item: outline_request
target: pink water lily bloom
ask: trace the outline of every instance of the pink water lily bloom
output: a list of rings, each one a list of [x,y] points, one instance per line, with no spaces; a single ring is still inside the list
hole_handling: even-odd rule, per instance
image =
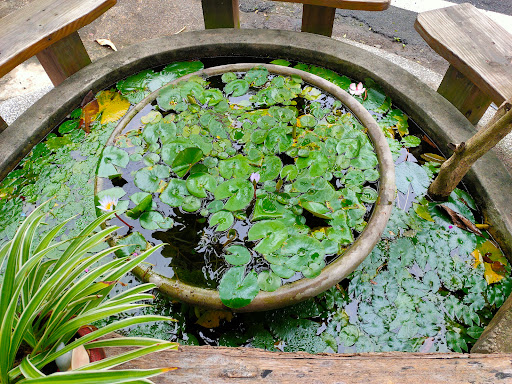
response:
[[[250,177],[250,181],[254,183],[258,183],[260,179],[260,174],[256,172],[257,173],[252,173]]]
[[[107,212],[112,212],[117,204],[118,204],[118,198],[113,197],[109,196],[105,196],[99,200],[99,206],[96,207],[100,209],[101,210]]]
[[[360,81],[357,85],[354,83],[351,84],[349,88],[349,90],[350,94],[358,96],[361,96],[364,92],[365,94],[366,90],[361,82]]]

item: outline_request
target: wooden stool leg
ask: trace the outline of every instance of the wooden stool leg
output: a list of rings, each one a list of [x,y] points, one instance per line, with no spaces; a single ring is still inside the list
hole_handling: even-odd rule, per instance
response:
[[[307,4],[303,4],[302,26],[301,29],[302,32],[308,32],[326,36],[330,37],[332,34],[333,25],[335,16],[336,8],[330,7],[311,5]]]
[[[239,0],[202,0],[203,17],[204,19],[205,29],[226,28],[240,28],[239,11]]]
[[[4,131],[7,127],[8,126],[6,122],[1,118],[1,115],[0,117],[0,132]]]
[[[441,84],[438,89],[438,93],[442,95],[448,100],[460,111],[464,114],[471,123],[476,125],[488,108],[492,102],[491,98],[484,93],[453,66],[450,66]]]
[[[73,74],[92,62],[79,36],[77,31],[60,40],[38,53],[37,57],[43,67],[54,85],[56,86]]]

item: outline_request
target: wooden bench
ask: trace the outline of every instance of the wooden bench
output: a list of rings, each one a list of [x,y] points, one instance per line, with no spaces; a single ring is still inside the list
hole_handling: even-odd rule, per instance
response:
[[[114,5],[117,0],[35,0],[28,5],[8,15],[0,20],[0,78],[17,66],[33,56],[36,55],[54,85],[58,85],[68,77],[90,63],[91,61],[77,31],[97,18]],[[6,123],[0,118],[0,132],[7,127]]]
[[[512,35],[472,5],[466,3],[441,9],[425,12],[418,15],[415,25],[416,29],[423,38],[432,48],[449,62],[450,66],[439,88],[438,92],[451,102],[455,106],[474,124],[478,122],[493,101],[499,106],[505,101],[512,98]]]
[[[353,10],[376,11],[381,11],[386,10],[389,6],[392,0],[271,0],[298,3],[303,4],[302,26],[301,31],[313,33],[327,36],[331,36],[335,15],[336,8]],[[239,28],[240,24],[239,19],[239,4],[238,0],[202,0],[203,14],[206,29],[215,28]]]

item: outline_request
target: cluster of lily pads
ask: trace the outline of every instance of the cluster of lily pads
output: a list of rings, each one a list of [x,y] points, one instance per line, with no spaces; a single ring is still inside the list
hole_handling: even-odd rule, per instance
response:
[[[130,167],[137,192],[118,203],[117,210],[126,210],[127,218],[138,219],[143,229],[158,230],[171,228],[177,218],[171,211],[167,217],[158,206],[164,204],[175,209],[205,217],[218,236],[230,239],[223,245],[223,257],[230,267],[220,281],[219,290],[223,303],[234,308],[247,305],[260,290],[273,291],[280,287],[283,279],[290,279],[298,273],[307,278],[317,277],[325,266],[325,256],[341,253],[354,239],[354,233],[364,230],[368,211],[377,198],[377,191],[369,184],[378,181],[377,158],[364,127],[336,101],[316,88],[303,83],[302,78],[270,75],[265,67],[256,67],[245,73],[226,73],[222,75],[223,89],[209,87],[209,81],[197,76],[177,85],[162,88],[157,99],[157,108],[139,118],[143,129],[130,130],[117,138],[116,146],[106,146],[98,170],[98,177],[114,177],[121,173],[126,180],[132,177],[124,174],[122,168]],[[259,272],[245,270],[254,257],[266,260],[268,268]],[[235,226],[238,221],[249,222],[250,228],[243,233]],[[308,214],[320,219],[314,225],[308,225]],[[98,197],[116,194],[115,190],[103,190]]]

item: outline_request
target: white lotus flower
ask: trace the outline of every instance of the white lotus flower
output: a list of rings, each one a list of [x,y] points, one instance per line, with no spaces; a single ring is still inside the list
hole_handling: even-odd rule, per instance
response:
[[[361,96],[364,92],[365,94],[366,90],[361,82],[360,81],[357,85],[354,83],[351,84],[349,88],[349,90],[350,94],[358,96]]]
[[[105,196],[99,200],[99,206],[96,207],[100,209],[101,210],[107,212],[112,212],[117,204],[118,204],[118,198],[113,197],[109,196]]]

